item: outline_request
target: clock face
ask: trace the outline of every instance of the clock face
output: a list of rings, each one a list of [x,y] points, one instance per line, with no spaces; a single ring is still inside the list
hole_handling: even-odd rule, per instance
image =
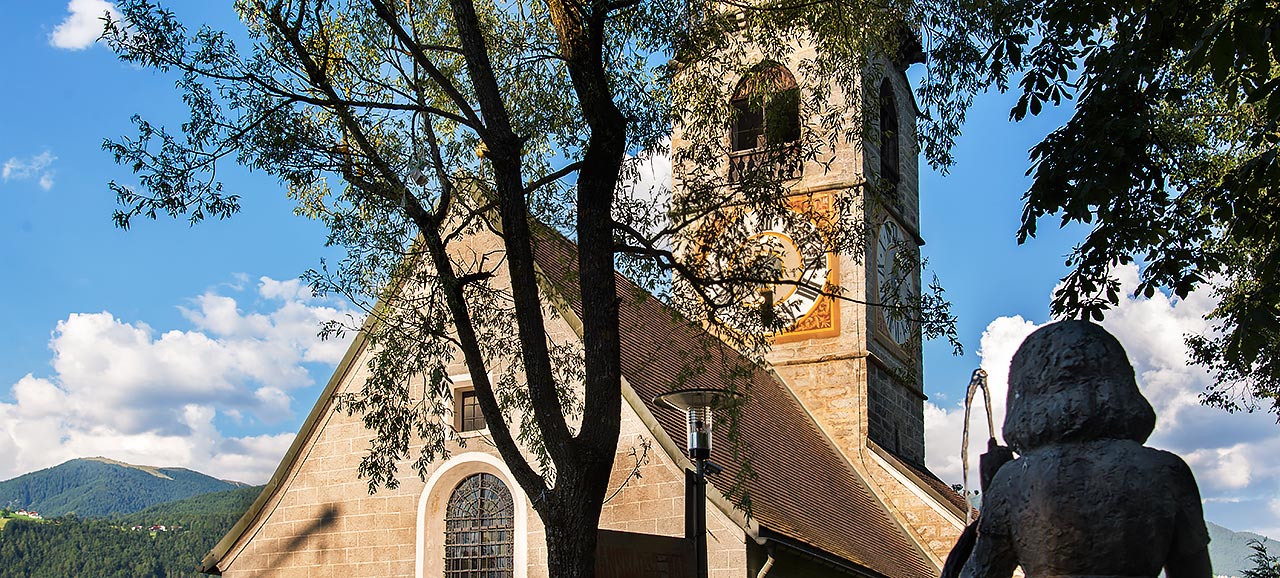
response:
[[[878,235],[876,251],[877,286],[880,301],[884,306],[880,307],[890,337],[899,345],[904,345],[909,342],[914,332],[914,324],[911,320],[911,311],[907,308],[912,302],[912,277],[909,265],[913,260],[905,239],[900,227],[891,220],[887,220],[881,227]]]
[[[811,313],[825,305],[830,309],[830,291],[823,292],[834,272],[817,227],[806,219],[794,219],[790,228],[780,219],[767,219],[754,212],[748,212],[743,215],[747,229],[752,232],[739,247],[734,258],[749,277],[775,279],[776,282],[721,288],[718,295],[733,304],[717,314],[719,320],[741,333],[758,331],[765,326],[782,327],[781,332],[795,332]],[[716,268],[729,269],[728,265]]]

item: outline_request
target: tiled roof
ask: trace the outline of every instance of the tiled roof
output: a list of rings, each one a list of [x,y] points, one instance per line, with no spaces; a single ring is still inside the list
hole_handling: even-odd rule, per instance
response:
[[[763,527],[889,577],[933,577],[937,572],[905,534],[862,479],[831,444],[788,389],[772,372],[751,362],[620,275],[618,284],[623,372],[626,379],[673,440],[685,439],[684,418],[673,411],[656,407],[651,399],[669,390],[696,387],[719,388],[734,384],[741,391],[746,383],[749,396],[740,413],[740,437],[756,476],[745,483],[755,521]],[[535,259],[547,279],[580,317],[582,313],[576,273],[576,246],[558,235],[550,234],[535,246]],[[723,491],[735,480],[741,468],[721,427],[716,430],[712,460],[726,469],[711,482]]]

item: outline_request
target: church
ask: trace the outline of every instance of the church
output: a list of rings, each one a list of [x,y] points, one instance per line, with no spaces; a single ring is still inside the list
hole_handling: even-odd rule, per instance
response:
[[[869,233],[863,254],[808,255],[805,246],[791,247],[798,258],[818,264],[798,284],[771,297],[799,312],[795,322],[776,337],[766,365],[753,364],[701,327],[680,320],[657,299],[621,300],[623,384],[622,425],[609,492],[600,521],[597,575],[604,577],[692,577],[688,519],[693,503],[688,488],[684,416],[653,401],[679,380],[686,387],[719,388],[721,376],[746,366],[750,397],[741,409],[739,438],[751,452],[750,517],[725,496],[740,467],[719,438],[711,459],[724,469],[710,478],[706,496],[708,563],[713,578],[856,577],[924,578],[936,576],[966,521],[968,503],[924,467],[924,388],[919,326],[872,304],[887,291],[920,292],[919,272],[896,267],[896,251],[918,251],[921,238],[914,122],[917,110],[902,66],[890,64],[879,81],[878,130],[864,142],[840,145],[826,168],[801,159],[784,176],[797,194],[826,211],[848,210],[832,198],[871,181],[889,184],[891,200],[839,217],[859,221]],[[367,375],[368,343],[357,335],[268,484],[243,517],[203,560],[201,572],[230,577],[546,578],[545,534],[541,521],[491,443],[464,367],[453,370],[453,431],[449,459],[432,464],[425,479],[402,467],[398,487],[371,494],[356,472],[371,435],[358,417],[335,411],[335,395],[358,390]],[[798,108],[762,107],[735,95],[738,117],[729,136],[728,176],[761,163],[774,162],[801,130]],[[543,288],[548,330],[560,339],[581,339],[580,304],[550,285]],[[547,278],[572,279],[575,245],[559,237],[540,241],[535,248],[537,265]],[[794,62],[766,62],[754,68],[780,91],[795,90]],[[691,351],[715,352],[697,376],[675,375]],[[858,299],[839,299],[804,287],[838,285]],[[470,243],[496,251],[501,240],[480,233]],[[785,243],[794,236],[780,230],[762,231]],[[619,286],[640,290],[619,275]],[[751,78],[730,79],[745,87]]]

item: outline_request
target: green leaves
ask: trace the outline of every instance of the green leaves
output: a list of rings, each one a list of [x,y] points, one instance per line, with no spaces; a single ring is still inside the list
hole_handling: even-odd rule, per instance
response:
[[[1249,541],[1248,545],[1254,552],[1248,558],[1254,564],[1254,568],[1246,569],[1242,572],[1242,578],[1280,578],[1280,558],[1269,553],[1264,542],[1260,540],[1255,539]]]
[[[1016,122],[1068,99],[1079,98],[1072,118],[1031,149],[1032,177],[1017,237],[1020,244],[1035,235],[1040,218],[1055,214],[1061,226],[1080,222],[1093,228],[1066,260],[1070,270],[1052,301],[1054,314],[1100,320],[1120,298],[1111,268],[1137,260],[1143,267],[1138,293],[1149,297],[1162,288],[1182,298],[1208,283],[1222,301],[1209,317],[1217,323],[1213,334],[1188,337],[1194,359],[1216,370],[1220,383],[1205,394],[1206,402],[1232,409],[1250,409],[1272,399],[1270,410],[1280,416],[1275,394],[1280,390],[1280,316],[1276,315],[1280,284],[1275,267],[1280,250],[1277,150],[1280,121],[1280,6],[1269,0],[1148,0],[1143,2],[1030,0],[1019,4],[985,3],[973,4],[925,3],[926,27],[938,25],[930,69],[942,73],[924,85],[949,84],[976,92],[991,86],[1005,91],[1007,75],[1021,75],[1010,118]],[[943,101],[926,96],[921,101],[932,106]],[[1008,19],[1011,10],[1026,17]]]
[[[762,60],[788,63],[801,87],[767,102],[769,119],[792,115],[794,122],[768,124],[769,141],[786,142],[790,164],[832,165],[877,125],[860,101],[885,77],[901,78],[884,55],[902,56],[916,7],[857,0],[810,3],[774,0],[730,12],[720,2],[662,0],[577,2],[505,0],[237,0],[250,42],[238,47],[222,31],[190,31],[171,13],[147,0],[121,0],[129,24],[113,27],[109,42],[122,60],[173,74],[191,115],[175,133],[138,118],[136,135],[107,141],[103,146],[135,173],[138,183],[112,183],[120,204],[116,223],[127,228],[135,217],[225,218],[239,210],[239,195],[218,182],[218,164],[232,162],[274,175],[298,204],[297,213],[323,221],[348,256],[307,276],[318,293],[339,293],[364,308],[368,322],[338,321],[325,327],[326,336],[360,329],[367,355],[359,383],[338,397],[339,409],[359,416],[375,435],[358,470],[372,489],[395,486],[407,462],[422,476],[461,441],[449,422],[454,381],[470,377],[497,450],[545,520],[567,511],[582,525],[554,535],[594,537],[600,496],[618,443],[620,384],[616,263],[668,298],[670,271],[701,255],[679,254],[670,248],[692,223],[727,207],[748,203],[767,216],[809,222],[818,212],[793,210],[784,179],[758,171],[731,187],[723,174],[732,82]],[[545,224],[577,242],[573,282],[564,285],[582,300],[582,345],[547,328],[547,275],[533,266],[534,245]],[[669,221],[664,196],[623,191],[633,154],[669,146],[673,125],[688,143],[675,155],[686,190]],[[862,255],[866,242],[859,182],[830,202],[846,205],[809,234],[830,251]],[[954,320],[936,283],[927,297],[903,307],[924,317],[925,332],[954,336]],[[942,159],[961,119],[946,115],[927,154]],[[1021,62],[1020,31],[1008,29],[1005,53]],[[895,194],[875,192],[890,209],[905,202]],[[939,88],[942,100],[965,93]],[[1008,7],[1014,15],[1027,11],[1020,1]],[[1044,98],[1060,99],[1051,81]]]

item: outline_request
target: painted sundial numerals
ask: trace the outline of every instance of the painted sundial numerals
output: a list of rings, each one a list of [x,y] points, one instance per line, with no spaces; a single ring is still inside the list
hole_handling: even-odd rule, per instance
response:
[[[790,228],[782,218],[768,218],[754,212],[749,212],[742,218],[751,233],[739,249],[743,258],[748,259],[767,270],[771,267],[779,282],[763,285],[741,298],[735,306],[720,316],[720,320],[740,331],[749,330],[736,322],[751,317],[744,312],[772,305],[771,314],[786,321],[788,327],[793,326],[812,311],[822,297],[830,275],[828,257],[819,232],[814,224],[806,219],[794,219]]]

